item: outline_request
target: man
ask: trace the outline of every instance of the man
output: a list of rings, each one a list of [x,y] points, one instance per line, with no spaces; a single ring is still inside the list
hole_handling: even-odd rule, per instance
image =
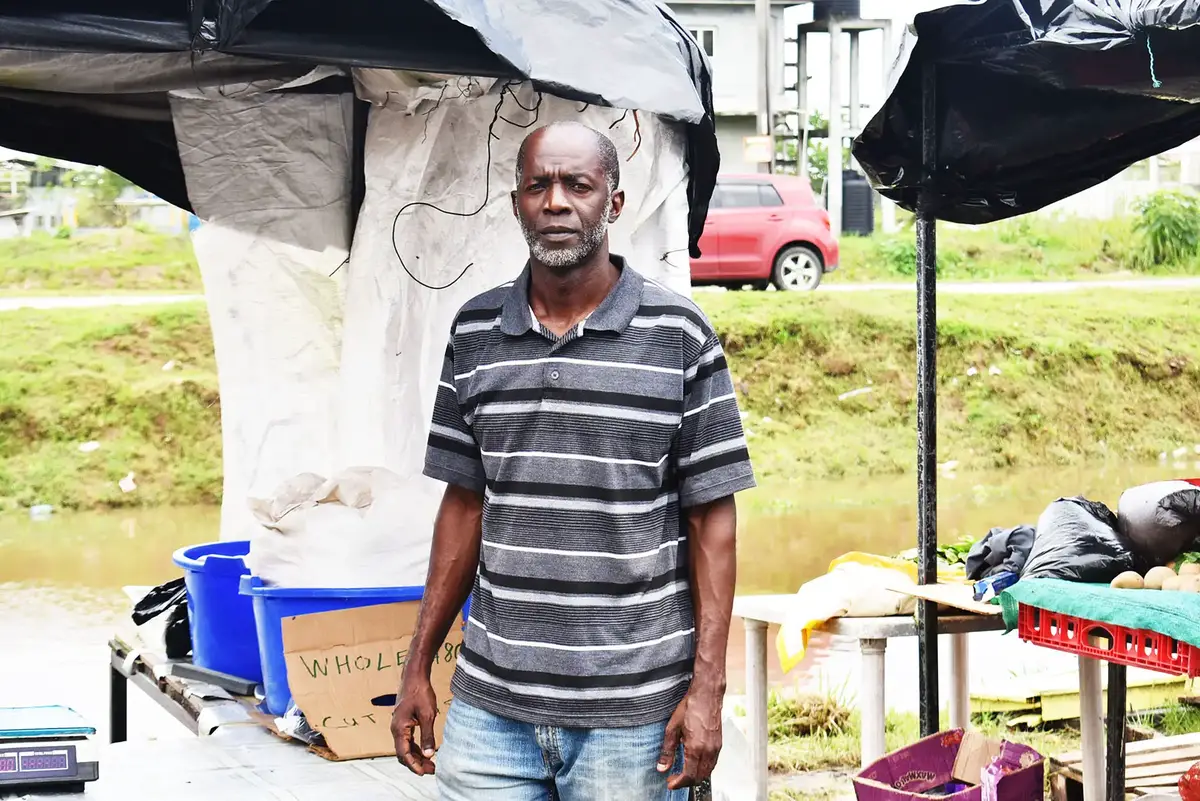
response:
[[[609,249],[607,229],[624,208],[617,153],[608,137],[577,123],[557,123],[534,131],[520,147],[512,204],[529,246],[529,262],[520,277],[467,303],[454,321],[433,416],[424,474],[448,483],[436,522],[426,591],[392,723],[398,757],[416,774],[434,773],[436,699],[429,680],[433,656],[470,594],[471,604],[436,771],[443,801],[676,801],[709,777],[720,749],[726,651],[735,576],[735,493],[755,484],[723,349],[706,318],[691,302],[646,280]]]

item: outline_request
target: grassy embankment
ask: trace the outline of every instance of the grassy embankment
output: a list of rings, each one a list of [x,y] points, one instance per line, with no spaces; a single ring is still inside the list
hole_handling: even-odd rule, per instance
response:
[[[942,225],[939,236],[939,276],[945,280],[1081,280],[1148,272],[1137,265],[1137,242],[1130,219],[1057,221],[1043,218],[1026,218],[976,228]],[[202,285],[187,237],[152,234],[126,229],[119,232],[79,235],[64,240],[47,235],[0,241],[0,292],[43,293],[117,291],[198,291]],[[912,231],[906,228],[895,234],[865,238],[845,236],[841,243],[841,269],[826,279],[830,283],[908,281],[914,276],[915,243]],[[1150,274],[1200,273],[1200,257],[1179,264],[1149,269]]]
[[[1154,460],[1160,452],[1200,441],[1200,293],[1096,291],[1044,296],[948,296],[941,301],[939,450],[942,460],[957,460],[963,470],[1119,460]],[[8,312],[0,319],[0,505],[11,507],[47,502],[61,507],[213,503],[220,495],[219,399],[207,315],[200,303],[172,307]],[[795,296],[772,293],[705,293],[700,298],[726,343],[758,469],[764,480],[857,477],[910,471],[915,461],[914,321],[912,297],[905,293]],[[125,496],[115,485],[128,472],[135,472],[140,490]],[[82,454],[79,445],[94,439],[100,449]],[[865,387],[870,393],[838,398]]]
[[[32,237],[0,240],[0,294],[87,294],[142,291],[166,292],[192,292],[201,290],[200,275],[187,237],[146,233],[130,228],[117,231],[62,238],[41,234]]]

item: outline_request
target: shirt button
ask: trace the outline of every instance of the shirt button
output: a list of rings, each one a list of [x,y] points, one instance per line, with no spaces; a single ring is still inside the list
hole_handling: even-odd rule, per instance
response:
[[[559,371],[553,369],[550,373],[550,377],[552,381],[558,381],[560,376]]]

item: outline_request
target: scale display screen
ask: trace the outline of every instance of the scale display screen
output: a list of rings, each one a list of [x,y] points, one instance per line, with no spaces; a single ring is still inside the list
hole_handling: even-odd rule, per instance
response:
[[[32,744],[26,744],[0,750],[0,788],[6,785],[19,784],[25,781],[43,782],[74,778],[78,773],[74,746],[63,744],[49,744],[39,747]]]
[[[38,753],[23,753],[19,754],[20,771],[32,773],[41,772],[55,772],[68,770],[70,766],[67,752],[63,750],[57,750]]]

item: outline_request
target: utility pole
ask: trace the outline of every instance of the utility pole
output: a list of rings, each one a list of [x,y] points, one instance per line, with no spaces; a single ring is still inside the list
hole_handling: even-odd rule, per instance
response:
[[[842,176],[843,166],[843,134],[841,86],[842,65],[841,44],[842,27],[838,18],[832,14],[828,22],[830,57],[830,78],[829,129],[827,143],[827,174],[826,185],[827,209],[830,219],[830,228],[834,237],[840,237],[842,232],[843,188]]]
[[[758,110],[758,135],[773,137],[773,127],[771,51],[771,0],[756,0],[756,14],[758,33],[758,81],[759,87]],[[774,152],[770,162],[759,167],[773,173]]]

